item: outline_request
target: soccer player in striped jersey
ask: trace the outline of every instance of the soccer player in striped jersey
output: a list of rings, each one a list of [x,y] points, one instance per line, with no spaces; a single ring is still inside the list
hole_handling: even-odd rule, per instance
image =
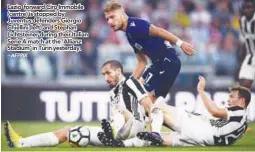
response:
[[[242,14],[243,14],[240,19],[241,40],[243,42],[242,51],[242,63],[239,74],[240,84],[242,86],[249,88],[251,88],[253,81],[255,77],[255,1],[253,0],[243,0],[243,10]]]
[[[102,73],[105,77],[106,82],[114,88],[110,91],[111,97],[110,96],[111,115],[112,119],[111,123],[105,120],[102,121],[102,125],[105,133],[109,132],[108,131],[107,125],[111,125],[113,129],[113,137],[117,139],[122,139],[122,140],[134,137],[136,137],[136,134],[142,130],[145,130],[145,116],[146,118],[145,112],[150,113],[150,109],[152,105],[152,103],[143,85],[136,79],[132,76],[129,78],[124,77],[122,65],[118,61],[112,60],[103,64],[101,70]]]
[[[174,130],[174,132],[168,133],[160,133],[160,127],[159,128],[158,132],[142,132],[137,135],[140,139],[151,141],[153,145],[180,146],[209,146],[218,145],[225,146],[234,144],[237,140],[241,138],[245,132],[247,128],[247,122],[246,109],[251,99],[251,94],[248,88],[240,86],[234,87],[231,89],[228,102],[229,102],[229,107],[225,108],[220,108],[216,106],[215,102],[211,101],[212,100],[206,96],[205,90],[206,82],[204,78],[200,75],[199,82],[197,88],[199,94],[205,106],[212,116],[216,117],[216,119],[212,119],[202,115],[190,113],[188,112],[180,111],[174,107],[168,106],[157,106],[152,109],[151,115],[156,114],[163,114],[160,116],[164,117],[165,122],[168,126]],[[152,118],[152,121],[158,121]],[[160,123],[159,126],[162,126]]]
[[[111,125],[111,128],[113,128],[113,132],[112,136],[117,139],[121,139],[123,140],[135,137],[134,140],[127,140],[124,145],[128,145],[139,144],[139,142],[144,142],[137,138],[136,137],[137,132],[145,131],[146,124],[145,123],[145,111],[151,112],[150,110],[152,103],[145,89],[141,83],[133,77],[127,78],[123,75],[123,68],[120,62],[113,60],[105,62],[101,68],[101,71],[105,78],[105,81],[109,84],[112,89],[110,92],[110,101],[111,121],[103,120],[103,125]],[[61,129],[51,132],[38,134],[33,136],[22,138],[24,137],[19,136],[7,120],[5,123],[5,134],[8,142],[8,146],[11,147],[21,148],[26,147],[44,147],[55,146],[64,142],[68,140],[69,131],[73,127],[65,127]],[[85,126],[90,132],[90,141],[89,145],[96,146],[101,146],[103,145],[99,140],[97,136],[99,132],[103,132],[102,127],[90,126]]]
[[[125,32],[129,43],[133,48],[137,58],[138,63],[132,75],[144,83],[145,89],[149,92],[148,94],[153,103],[160,97],[165,97],[174,83],[174,82],[180,71],[181,63],[172,44],[179,46],[183,51],[186,54],[190,56],[194,55],[195,51],[192,45],[180,39],[176,36],[170,32],[154,25],[142,19],[127,16],[121,4],[116,1],[109,1],[106,5],[104,11],[107,22],[111,27],[115,31],[121,31]],[[147,63],[147,57],[150,59],[152,64],[146,69]]]

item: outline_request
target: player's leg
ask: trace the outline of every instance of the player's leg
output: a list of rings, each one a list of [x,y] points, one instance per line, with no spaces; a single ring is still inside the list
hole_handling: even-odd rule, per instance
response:
[[[68,127],[58,130],[54,132],[43,133],[27,137],[24,138],[18,135],[11,125],[7,120],[4,125],[5,129],[5,135],[7,139],[9,148],[10,147],[20,147],[18,148],[25,147],[40,147],[51,146],[55,146],[67,140],[65,134],[68,133]]]
[[[175,59],[171,59],[165,58],[163,62],[157,66],[158,71],[156,71],[154,80],[155,82],[156,83],[152,84],[154,89],[154,96],[158,97],[155,103],[158,105],[164,105],[161,107],[156,107],[151,111],[152,119],[151,127],[153,132],[160,132],[161,127],[163,123],[164,118],[163,113],[166,113],[168,118],[170,114],[171,120],[175,121],[174,117],[172,117],[173,113],[176,113],[174,108],[173,110],[173,108],[163,104],[157,101],[162,97],[166,97],[171,88],[174,83],[174,82],[180,71],[181,64],[179,59],[178,57]],[[168,122],[168,127],[173,128],[172,126],[173,126],[171,122]]]
[[[163,122],[170,128],[176,131],[181,131],[181,111],[175,107],[169,105],[163,104],[157,104],[159,105],[154,105],[154,106],[151,111],[151,115],[152,123],[151,121],[152,132],[157,132],[159,133],[161,129]]]
[[[126,109],[117,109],[119,110],[115,110],[114,115],[113,113],[112,118],[111,122],[110,122],[105,119],[103,119],[101,123],[103,131],[107,137],[112,138],[121,139],[125,139],[129,137],[130,135],[131,130],[133,125],[133,116],[131,112],[130,112]],[[123,121],[120,121],[121,120]]]
[[[14,129],[12,127],[8,121],[6,121],[5,124],[5,134],[8,141],[8,146],[13,147],[20,147],[18,148],[27,147],[46,147],[55,146],[64,142],[68,140],[69,130],[73,128],[69,127],[65,127],[60,129],[53,132],[43,133],[27,137],[24,138],[18,135]],[[102,129],[99,127],[94,127],[90,126],[92,127],[87,127],[90,132],[90,145],[93,145],[98,146],[103,144],[98,140],[97,136],[98,132],[102,132]]]
[[[248,88],[251,88],[255,75],[255,58],[254,56],[252,61],[252,59],[249,55],[247,56],[246,56],[244,60],[240,69],[239,76],[239,81],[240,85]]]
[[[131,121],[133,117],[131,112],[126,109],[122,109],[118,108],[119,109],[115,109],[111,117],[110,126],[109,126],[108,126],[108,122],[105,120],[102,121],[102,127],[105,129],[103,129],[106,134],[111,134],[111,133],[108,133],[110,129],[111,132],[111,128],[112,128],[112,133],[113,137],[116,138],[124,138],[129,135],[130,129],[127,128],[131,128],[132,123]]]
[[[133,138],[127,139],[123,141],[124,146],[127,147],[146,147],[150,146],[150,144],[151,142],[139,139],[140,138],[135,137]]]
[[[158,73],[155,65],[150,65],[144,72],[142,76],[139,80],[144,86],[147,91],[148,91],[148,95],[152,102],[152,103],[156,103],[155,102],[157,98],[154,93],[154,86],[155,86],[157,82],[156,83],[157,79],[156,78],[158,74],[156,73]]]
[[[98,134],[98,138],[101,142],[102,144],[103,142],[104,146],[115,147],[143,147],[150,146],[150,144],[151,142],[144,140],[142,140],[136,137],[127,139],[125,140],[119,140],[112,138],[106,136],[104,132],[99,132]]]
[[[151,142],[151,145],[154,146],[182,146],[180,147],[188,146],[192,146],[196,145],[191,139],[184,137],[179,133],[177,132],[167,132],[163,133],[147,132],[141,132],[137,134],[137,136],[139,139]]]
[[[145,131],[146,124],[144,123],[146,122],[141,122],[137,120],[134,119],[132,115],[127,114],[127,121],[119,130],[116,135],[115,137],[113,134],[113,130],[114,130],[111,124],[111,123],[104,119],[101,124],[102,124],[102,126],[103,132],[99,133],[98,134],[98,139],[106,146],[121,147],[125,146],[125,144],[130,147],[132,145],[137,145],[137,146],[141,145],[145,145],[144,142],[145,141],[138,140],[140,141],[135,141],[139,139],[130,140],[126,140],[128,139],[136,137],[136,135],[138,132]],[[121,141],[125,141],[124,143]]]
[[[180,71],[181,65],[181,63],[178,57],[170,59],[169,58],[165,58],[163,61],[156,63],[145,70],[140,81],[143,82],[145,89],[149,92],[149,96],[153,103],[158,103],[157,100],[160,97],[166,97],[166,96],[170,90],[176,79]]]
[[[137,120],[133,117],[129,119],[127,123],[122,127],[118,133],[117,137],[116,138],[116,139],[123,140],[124,140],[136,137],[136,136],[138,132],[142,132],[145,131],[146,127],[146,125],[145,121],[141,121]]]

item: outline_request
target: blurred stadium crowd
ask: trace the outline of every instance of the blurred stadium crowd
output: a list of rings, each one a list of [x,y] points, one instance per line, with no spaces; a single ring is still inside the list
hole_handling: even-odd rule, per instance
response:
[[[12,0],[6,0],[2,2],[2,54],[3,59],[2,70],[6,77],[11,76],[36,77],[44,79],[57,79],[58,77],[81,76],[94,76],[100,74],[100,67],[101,63],[109,59],[116,59],[122,61],[127,72],[131,72],[134,67],[135,57],[132,49],[129,45],[123,32],[114,33],[107,24],[104,18],[103,9],[106,0]],[[197,53],[194,57],[188,57],[178,50],[184,68],[187,64],[195,67],[200,66],[208,66],[214,68],[214,74],[218,76],[228,76],[235,77],[238,70],[239,63],[238,56],[240,52],[239,31],[239,18],[242,0],[119,0],[123,5],[128,15],[142,18],[147,20],[156,25],[166,29],[174,33],[183,39],[191,43],[195,46]],[[72,52],[30,52],[27,58],[11,58],[6,50],[7,13],[6,4],[25,4],[23,3],[32,4],[48,3],[57,4],[59,3],[64,4],[81,3],[87,8],[83,11],[69,11],[67,16],[74,17],[78,17],[83,19],[83,23],[78,26],[78,30],[84,31],[90,33],[90,38],[83,40],[82,51],[78,53]]]

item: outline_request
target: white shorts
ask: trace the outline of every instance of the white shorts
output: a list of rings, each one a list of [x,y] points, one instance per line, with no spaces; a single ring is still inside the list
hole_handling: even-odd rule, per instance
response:
[[[239,79],[241,79],[254,80],[255,76],[255,58],[254,56],[251,60],[251,64],[249,64],[249,61],[251,56],[249,55],[247,55],[244,60],[241,67],[239,74]]]
[[[214,138],[213,140],[214,131],[209,121],[210,120],[205,117],[200,115],[200,116],[192,114],[182,110],[178,110],[176,116],[179,123],[176,123],[175,127],[176,131],[176,132],[170,134],[171,136],[172,146],[201,146],[214,145]]]
[[[136,134],[139,132],[144,132],[146,129],[146,125],[145,121],[141,121],[134,119],[136,118],[132,118],[130,119],[129,119],[119,131],[117,134],[116,139],[126,140],[127,139],[136,137]]]

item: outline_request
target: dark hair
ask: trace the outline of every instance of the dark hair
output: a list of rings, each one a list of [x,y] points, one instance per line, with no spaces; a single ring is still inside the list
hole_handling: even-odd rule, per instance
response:
[[[238,94],[239,98],[244,98],[245,100],[245,106],[247,107],[249,105],[251,98],[251,93],[249,89],[245,87],[240,86],[236,86],[232,88],[231,87],[231,91],[238,91]]]
[[[101,67],[102,68],[109,64],[111,67],[111,68],[116,69],[120,68],[121,69],[121,73],[123,73],[123,67],[121,63],[119,61],[115,60],[108,60],[110,61],[106,61]]]

